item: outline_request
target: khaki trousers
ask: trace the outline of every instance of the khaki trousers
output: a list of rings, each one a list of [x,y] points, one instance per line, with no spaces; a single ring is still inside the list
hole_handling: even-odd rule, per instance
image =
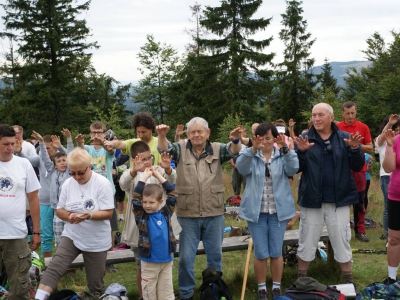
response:
[[[172,273],[173,261],[165,263],[155,263],[147,262],[142,260],[141,263],[142,287],[143,300],[171,300],[175,299],[173,288]]]

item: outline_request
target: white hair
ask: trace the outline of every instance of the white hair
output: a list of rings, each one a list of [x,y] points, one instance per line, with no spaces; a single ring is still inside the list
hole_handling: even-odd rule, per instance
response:
[[[193,125],[203,125],[205,130],[208,130],[208,122],[204,119],[200,117],[194,117],[186,124],[186,128],[188,132],[189,131],[189,127]]]
[[[330,115],[333,115],[334,113],[332,106],[326,103],[321,102],[321,103],[316,104],[314,107],[318,105],[322,105],[325,106],[326,110],[328,111]]]

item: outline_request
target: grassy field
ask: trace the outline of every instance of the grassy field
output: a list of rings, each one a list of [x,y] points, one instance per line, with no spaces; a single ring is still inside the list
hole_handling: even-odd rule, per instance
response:
[[[387,275],[386,254],[364,253],[356,253],[365,250],[385,250],[386,241],[379,239],[383,232],[382,226],[376,228],[367,229],[367,234],[370,239],[369,243],[358,242],[354,238],[354,232],[352,233],[353,237],[351,241],[351,245],[354,249],[353,262],[353,272],[354,280],[359,290],[373,282],[382,281]],[[244,269],[247,251],[236,251],[223,253],[223,278],[231,289],[234,299],[240,299],[243,279]],[[135,267],[135,263],[117,264],[116,266],[120,272],[114,273],[106,273],[105,280],[107,286],[113,282],[117,282],[125,286],[128,291],[128,296],[131,300],[138,299],[138,292],[136,284]],[[342,283],[339,266],[335,263],[330,263],[317,259],[311,264],[308,275],[313,277],[326,284],[338,284]],[[367,216],[372,218],[378,223],[382,222],[383,201],[378,178],[374,178],[371,182],[369,193],[369,204]],[[78,291],[82,291],[86,289],[86,283],[84,270],[79,270],[73,275],[65,275],[59,282],[58,289],[68,288]],[[254,260],[251,259],[246,291],[245,299],[257,299],[257,286],[252,265]],[[206,259],[205,255],[200,255],[196,257],[195,268],[196,284],[195,299],[199,299],[198,289],[202,282],[201,273],[206,267]],[[285,267],[282,280],[282,287],[283,289],[289,286],[295,281],[297,274],[297,268]],[[247,225],[245,221],[237,221],[230,217],[225,217],[226,226],[230,225],[245,228]],[[233,194],[230,182],[230,175],[224,174],[224,184],[226,188],[225,199]],[[177,275],[178,271],[178,259],[175,259],[173,272],[174,284],[174,289],[177,294],[178,291]],[[270,291],[272,282],[269,275],[267,278],[267,286]],[[294,192],[297,188],[297,186],[293,181],[292,188]],[[299,228],[297,223],[294,228]],[[294,193],[295,199],[298,193]]]

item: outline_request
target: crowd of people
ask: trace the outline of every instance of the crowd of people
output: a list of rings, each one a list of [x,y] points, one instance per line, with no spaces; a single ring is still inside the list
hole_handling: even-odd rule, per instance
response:
[[[79,254],[83,255],[88,292],[96,298],[105,292],[104,279],[105,270],[118,271],[113,265],[106,265],[107,251],[112,250],[113,234],[118,228],[117,207],[120,221],[124,221],[121,239],[134,253],[136,264],[136,279],[140,299],[175,299],[172,282],[172,264],[179,234],[179,261],[178,282],[181,299],[193,299],[196,285],[194,265],[199,242],[203,241],[208,267],[222,272],[222,244],[224,233],[224,191],[222,163],[231,161],[235,196],[241,197],[241,182],[245,183],[238,217],[245,219],[254,242],[254,270],[258,288],[258,300],[269,299],[266,283],[269,257],[272,282],[271,292],[274,299],[280,296],[283,267],[282,248],[285,231],[289,220],[299,216],[298,277],[306,277],[310,262],[314,259],[320,235],[325,225],[334,251],[334,259],[339,263],[344,283],[353,283],[350,216],[350,207],[353,207],[355,239],[368,243],[364,220],[368,202],[367,191],[369,187],[367,173],[371,171],[373,145],[369,127],[356,119],[356,105],[352,102],[345,102],[342,109],[343,122],[336,122],[332,107],[324,102],[313,106],[308,128],[297,136],[294,131],[295,122],[291,118],[287,129],[284,121],[253,123],[252,136],[248,137],[242,125],[230,131],[228,144],[209,141],[210,129],[205,119],[195,116],[185,126],[179,125],[176,129],[174,142],[168,141],[167,136],[170,126],[163,124],[157,125],[149,113],[138,113],[133,117],[132,126],[138,137],[124,141],[107,137],[107,127],[101,122],[93,122],[90,127],[90,145],[85,145],[83,133],[75,137],[76,149],[69,129],[63,129],[61,133],[67,139],[67,148],[63,148],[59,136],[45,135],[33,131],[32,136],[38,148],[23,139],[23,127],[0,125],[0,250],[10,281],[9,299],[47,299],[56,288],[59,280]],[[381,161],[380,175],[384,204],[382,239],[387,239],[388,271],[387,284],[397,281],[397,272],[400,259],[400,221],[395,216],[400,210],[400,139],[400,122],[397,115],[392,115],[385,120],[375,141],[377,158]],[[35,295],[29,295],[29,269],[31,262],[30,252],[40,246],[43,257],[52,257]],[[298,173],[301,177],[298,189],[299,212],[296,212],[291,186],[293,176]],[[26,216],[32,217],[33,229],[28,235]],[[122,169],[116,168],[116,152],[119,152]],[[128,199],[124,215],[124,197]],[[53,256],[53,238],[56,250]],[[289,128],[289,136],[284,135]]]

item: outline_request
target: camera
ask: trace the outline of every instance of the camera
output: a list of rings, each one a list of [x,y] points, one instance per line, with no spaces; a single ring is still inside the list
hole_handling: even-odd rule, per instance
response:
[[[111,129],[107,130],[107,131],[104,139],[110,141],[114,140],[114,139],[116,135],[113,131],[114,130]]]

